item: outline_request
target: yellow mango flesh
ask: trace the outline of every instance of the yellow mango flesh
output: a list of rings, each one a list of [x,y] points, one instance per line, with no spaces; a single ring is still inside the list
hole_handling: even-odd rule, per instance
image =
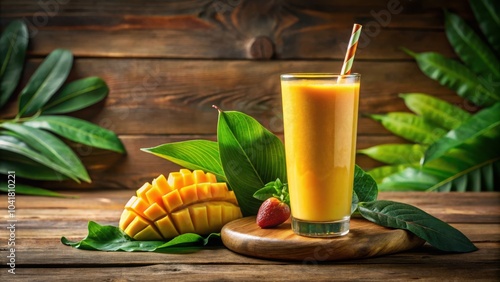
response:
[[[167,178],[162,175],[153,180],[151,184],[147,183],[140,187],[127,203],[120,219],[119,228],[131,237],[137,240],[167,240],[184,233],[193,233],[204,235],[215,232],[220,232],[222,226],[228,222],[243,217],[233,191],[229,191],[226,183],[217,183],[215,175],[198,170],[192,171],[183,168],[178,172],[171,172]]]

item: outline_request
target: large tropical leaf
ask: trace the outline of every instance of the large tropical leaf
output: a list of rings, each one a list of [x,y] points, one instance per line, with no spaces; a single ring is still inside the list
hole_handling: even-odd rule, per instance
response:
[[[125,149],[119,138],[117,137],[115,133],[111,131],[98,126],[94,124],[77,118],[65,116],[58,116],[42,115],[44,116],[39,116],[24,123],[26,125],[35,128],[47,130],[57,134],[70,140],[79,143],[98,148],[114,151],[120,153],[126,153]]]
[[[98,77],[89,77],[74,81],[66,85],[47,102],[42,109],[43,114],[58,114],[67,113],[82,109],[98,102],[105,98],[108,93],[109,89],[106,84],[105,81]]]
[[[9,123],[5,123],[0,126],[15,133],[17,138],[21,140],[47,158],[53,163],[65,168],[73,173],[77,177],[89,183],[90,179],[85,168],[80,160],[69,146],[53,135],[40,129],[32,128],[21,124]]]
[[[15,192],[17,194],[29,195],[36,196],[55,197],[68,198],[73,196],[64,195],[53,191],[52,191],[42,188],[32,186],[21,183],[16,183]],[[0,191],[7,192],[9,192],[8,186],[6,182],[0,181]],[[16,175],[18,175],[18,173],[16,170]]]
[[[9,171],[15,171],[17,176],[23,178],[36,180],[53,181],[59,181],[64,180],[69,178],[56,171],[30,159],[21,155],[6,151],[0,149],[0,174],[8,174]]]
[[[428,243],[441,250],[451,252],[471,252],[477,250],[477,247],[462,233],[444,222],[417,208],[407,204],[382,200],[363,203],[360,203],[359,211],[363,217],[377,224],[388,227],[404,229],[409,231],[428,242]]]
[[[384,180],[383,179],[389,176],[402,171],[407,168],[407,167],[412,166],[411,164],[402,164],[398,165],[386,165],[377,167],[372,169],[366,172],[377,182],[375,183],[380,183]],[[413,165],[417,165],[418,164],[413,164]]]
[[[0,39],[0,108],[6,103],[18,84],[23,68],[25,55],[28,43],[28,31],[26,25],[21,21],[13,21],[4,30]]]
[[[417,144],[383,144],[360,150],[358,152],[366,155],[378,161],[388,164],[408,164],[419,163],[421,158],[422,158],[427,147],[423,145]]]
[[[424,74],[437,81],[442,85],[448,87],[456,92],[460,96],[471,101],[479,106],[489,106],[500,100],[500,93],[497,93],[491,90],[491,87],[487,87],[483,85],[481,79],[477,77],[474,73],[465,66],[459,62],[445,57],[438,53],[430,52],[417,54],[407,50],[405,51],[415,58],[419,67]]]
[[[463,19],[457,15],[450,12],[445,12],[445,29],[448,40],[461,60],[476,74],[482,76],[492,75],[495,81],[500,80],[500,62],[492,51],[475,32],[471,27],[469,27]],[[497,32],[500,32],[500,28]]]
[[[380,191],[397,190],[446,191],[483,191],[500,190],[500,175],[498,166],[500,166],[500,148],[497,143],[500,137],[500,131],[497,127],[480,136],[478,136],[447,152],[440,157],[426,163],[420,167],[409,167],[402,171],[385,177],[379,185]]]
[[[383,115],[371,115],[370,117],[377,121],[381,122],[386,129],[397,135],[415,143],[430,144],[437,140],[447,132],[443,129],[438,127],[424,120],[423,117],[417,116],[413,114],[404,112],[394,112]]]
[[[425,153],[424,162],[428,162],[438,158],[448,151],[460,145],[473,138],[486,133],[490,131],[496,127],[500,127],[500,102],[493,106],[482,110],[463,123],[457,128],[448,132],[448,133],[429,147]]]
[[[64,82],[69,74],[72,64],[73,58],[72,53],[68,50],[60,49],[56,49],[48,55],[32,76],[25,87],[22,91],[19,97],[19,107],[18,116],[31,115],[40,110],[43,106],[61,86]]]
[[[423,117],[425,120],[437,125],[442,128],[449,130],[456,128],[464,121],[471,117],[471,114],[458,107],[438,98],[422,93],[410,93],[406,94],[400,94],[408,108],[417,114]]]
[[[407,167],[407,168],[399,172],[390,175],[384,178],[378,185],[379,191],[425,191],[437,183],[439,183],[440,179],[433,175],[424,172],[420,169],[416,167]]]
[[[78,183],[81,183],[77,176],[75,176],[73,172],[65,167],[55,163],[50,160],[50,159],[29,147],[26,143],[14,137],[10,136],[5,136],[0,135],[0,146],[3,150],[15,153],[28,158],[60,173],[72,179]]]
[[[493,48],[497,53],[500,53],[500,17],[499,13],[500,9],[500,1],[496,0],[472,0],[474,1],[469,1],[476,18],[479,23],[479,25],[485,36]]]
[[[220,181],[227,181],[220,161],[219,148],[217,142],[205,140],[190,140],[180,142],[165,144],[150,148],[143,148],[141,150],[173,162],[181,166],[192,170],[196,170],[198,169],[215,174]]]
[[[280,179],[287,179],[286,174],[284,146],[280,139],[261,125],[253,118],[243,113],[230,111],[229,112],[219,111],[219,117],[217,133],[220,157],[224,172],[230,187],[234,190],[244,216],[256,215],[262,201],[253,198],[253,194],[267,183]]]

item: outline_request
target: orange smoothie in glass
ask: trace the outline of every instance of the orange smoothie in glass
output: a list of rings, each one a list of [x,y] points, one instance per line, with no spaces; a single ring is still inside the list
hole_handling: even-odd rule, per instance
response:
[[[282,97],[287,171],[292,215],[292,226],[295,232],[301,235],[323,237],[346,235],[349,229],[349,224],[354,174],[359,95],[359,74],[345,75],[339,79],[338,75],[328,74],[290,74],[281,76],[281,85]]]

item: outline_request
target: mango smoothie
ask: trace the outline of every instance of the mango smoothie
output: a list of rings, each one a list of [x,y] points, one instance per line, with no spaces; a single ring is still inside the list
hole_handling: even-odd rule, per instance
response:
[[[359,95],[359,75],[348,75],[341,78],[332,74],[291,74],[282,76],[281,81],[287,171],[292,215],[292,221],[314,223],[305,226],[318,236],[323,232],[320,226],[318,231],[314,224],[340,222],[344,225],[340,229],[347,227],[347,231],[326,226],[324,231],[333,236],[344,235],[335,233],[348,233],[353,186]],[[300,234],[308,231],[296,232]]]

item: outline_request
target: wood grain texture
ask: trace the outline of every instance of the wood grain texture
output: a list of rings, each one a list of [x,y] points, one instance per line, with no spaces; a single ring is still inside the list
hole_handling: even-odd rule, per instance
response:
[[[255,222],[255,216],[251,216],[232,221],[225,225],[221,231],[221,237],[225,246],[234,252],[254,257],[269,259],[302,261],[309,262],[343,260],[366,258],[385,255],[409,250],[423,245],[425,241],[404,230],[381,227],[363,219],[351,219],[350,226],[350,232],[345,236],[334,238],[313,238],[296,235],[292,230],[290,220],[274,228],[262,229]]]
[[[110,1],[101,1],[91,4],[84,1],[52,1],[43,2],[2,0],[0,25],[4,26],[13,19],[23,18],[30,27],[30,35],[35,39],[29,52],[34,55],[45,55],[55,48],[69,48],[78,56],[107,57],[213,58],[252,59],[279,58],[324,58],[343,59],[352,23],[357,22],[365,26],[357,52],[357,59],[408,59],[402,53],[396,52],[400,46],[410,47],[417,51],[425,51],[430,47],[447,55],[454,55],[442,32],[444,6],[470,19],[471,11],[466,1],[414,1],[406,0],[396,1],[378,0],[367,3],[359,0],[344,3],[323,0],[310,3],[303,1],[232,0],[192,1],[149,1],[146,5],[139,1],[127,1],[126,6]],[[266,37],[273,47],[270,56],[252,52],[252,42],[259,37]]]
[[[434,265],[425,262],[420,265],[400,263],[396,262],[392,265],[386,264],[353,264],[336,266],[319,264],[319,265],[298,264],[294,265],[254,265],[250,267],[237,264],[230,264],[222,266],[215,264],[168,264],[142,265],[127,269],[123,267],[105,267],[88,273],[85,277],[90,277],[96,281],[159,281],[167,278],[177,281],[261,281],[265,279],[269,281],[311,281],[332,281],[338,277],[352,279],[374,281],[381,281],[394,280],[407,281],[415,279],[420,279],[426,281],[496,281],[499,274],[498,267],[492,263],[481,265],[476,264],[460,263],[453,266],[449,264]],[[74,279],[76,274],[88,269],[78,268],[58,268],[54,269],[40,268],[23,269],[20,275],[16,277],[16,281],[66,281]]]
[[[17,227],[16,242],[17,273],[14,281],[64,281],[75,279],[75,272],[93,281],[107,280],[120,281],[175,279],[180,281],[196,279],[201,281],[228,280],[261,280],[265,278],[277,281],[307,280],[314,276],[316,281],[328,281],[340,276],[360,280],[380,281],[389,279],[400,280],[419,279],[424,280],[495,281],[500,273],[498,262],[500,255],[500,193],[425,193],[419,192],[397,193],[380,193],[379,199],[393,200],[414,205],[447,222],[461,231],[480,249],[476,252],[461,254],[442,253],[428,245],[409,251],[372,258],[330,262],[292,262],[259,259],[240,255],[221,247],[205,249],[191,254],[172,254],[80,251],[60,244],[60,236],[66,236],[72,240],[81,240],[87,233],[87,221],[93,220],[101,224],[117,225],[124,204],[133,191],[97,190],[64,191],[79,197],[72,199],[52,198],[17,195],[16,202]],[[0,215],[0,238],[7,238],[9,231],[5,228],[6,212]],[[5,197],[0,197],[0,210],[6,210],[8,204]],[[0,271],[0,278],[9,277],[4,266]],[[7,246],[1,245],[0,249],[4,254]]]
[[[341,62],[321,61],[232,61],[124,59],[76,59],[68,82],[75,79],[90,76],[100,76],[108,83],[111,92],[104,103],[79,112],[75,115],[86,119],[121,134],[212,134],[216,133],[217,113],[211,106],[215,104],[224,110],[236,110],[244,112],[254,117],[274,133],[283,131],[279,74],[287,72],[332,72],[341,68]],[[402,99],[398,98],[399,93],[421,92],[428,93],[451,102],[468,110],[472,107],[456,94],[423,75],[414,62],[381,62],[377,63],[360,61],[353,66],[353,71],[361,74],[359,134],[388,134],[382,126],[366,117],[367,114],[382,113],[393,111],[408,111]],[[25,84],[41,60],[29,60],[21,84]],[[17,108],[16,103],[13,97],[9,106],[0,116],[14,116]],[[408,78],[413,82],[408,85]]]
[[[368,118],[367,114],[407,110],[398,94],[408,92],[425,92],[447,100],[467,110],[477,110],[451,91],[424,76],[413,60],[399,48],[404,45],[417,52],[436,51],[448,57],[456,57],[444,35],[443,7],[456,12],[475,26],[468,1],[392,0],[313,1],[221,0],[151,0],[146,3],[138,0],[89,2],[84,0],[58,1],[2,0],[0,4],[0,30],[14,19],[23,19],[29,27],[30,39],[27,61],[21,83],[16,93],[20,92],[43,58],[56,48],[67,48],[75,54],[75,62],[68,81],[90,76],[101,76],[111,88],[108,98],[97,105],[73,114],[116,132],[124,142],[129,154],[123,157],[82,146],[75,148],[89,168],[94,183],[78,186],[72,182],[43,183],[48,188],[98,188],[102,187],[135,188],[159,174],[178,169],[174,164],[138,152],[139,148],[179,140],[187,140],[209,135],[213,137],[216,131],[217,113],[211,107],[214,103],[225,110],[238,110],[251,115],[275,133],[281,134],[283,129],[278,75],[285,72],[335,72],[340,70],[352,23],[357,22],[364,25],[364,33],[360,40],[353,70],[362,74],[358,149],[389,142],[405,142],[391,135],[379,124]],[[7,107],[1,110],[0,118],[15,116],[17,105],[13,96]],[[364,156],[358,156],[358,163],[366,170],[381,164]]]

